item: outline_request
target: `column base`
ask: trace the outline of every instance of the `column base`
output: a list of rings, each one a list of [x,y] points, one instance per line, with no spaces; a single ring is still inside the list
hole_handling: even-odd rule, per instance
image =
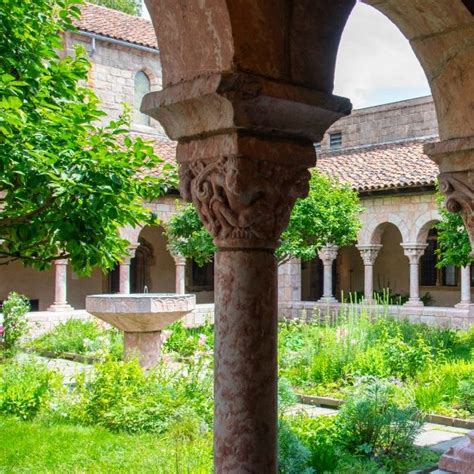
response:
[[[441,458],[438,464],[439,468],[453,473],[464,474],[473,473],[472,469],[474,465],[474,431],[467,434],[467,438],[449,449]]]
[[[158,363],[161,351],[161,331],[156,331],[152,332],[124,332],[124,355],[126,360],[134,357],[138,357],[140,366],[146,370],[151,368]]]
[[[74,309],[72,306],[66,303],[54,303],[48,307],[47,310],[47,311],[56,312],[62,312],[73,311]]]
[[[332,296],[324,296],[320,298],[316,303],[325,304],[335,304],[339,303],[337,299]]]
[[[410,299],[402,306],[407,307],[424,307],[424,303],[419,299],[413,300]]]
[[[474,304],[470,302],[461,302],[457,304],[454,307],[458,309],[473,310],[474,308]]]

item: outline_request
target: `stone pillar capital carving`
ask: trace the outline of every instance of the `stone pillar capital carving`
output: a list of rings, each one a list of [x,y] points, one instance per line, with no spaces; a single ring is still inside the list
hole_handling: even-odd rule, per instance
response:
[[[401,245],[404,250],[404,254],[409,260],[410,264],[418,264],[421,257],[424,253],[425,249],[427,248],[427,244],[415,243],[402,243]]]
[[[290,213],[296,199],[308,195],[310,174],[308,169],[315,164],[315,153],[312,143],[302,142],[266,140],[262,138],[243,136],[237,133],[228,134],[192,142],[182,148],[177,158],[180,165],[180,187],[183,198],[194,203],[204,224],[213,237],[216,245],[221,249],[244,249],[248,248],[273,249],[278,246],[280,234],[288,224]]]
[[[474,137],[455,139],[425,145],[425,151],[438,165],[440,169],[439,180],[439,186],[440,190],[446,197],[445,202],[446,208],[451,212],[459,212],[462,216],[470,237],[472,253],[471,254],[474,258],[474,172],[472,168],[474,160]]]
[[[176,266],[185,266],[186,264],[186,258],[180,255],[172,255]]]
[[[318,251],[318,255],[321,260],[322,260],[323,264],[328,266],[332,265],[333,261],[337,258],[339,247],[335,245],[329,244],[325,246],[324,246]]]
[[[375,263],[377,257],[382,246],[381,244],[364,244],[356,245],[356,246],[360,252],[364,265],[369,266],[369,265],[373,266]]]

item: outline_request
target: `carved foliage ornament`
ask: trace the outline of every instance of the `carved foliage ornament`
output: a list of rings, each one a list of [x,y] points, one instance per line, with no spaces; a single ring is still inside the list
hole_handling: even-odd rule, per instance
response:
[[[218,159],[202,159],[180,164],[180,172],[181,194],[186,201],[192,201],[196,207],[204,224],[214,238],[217,246],[221,248],[277,248],[280,234],[287,226],[292,208],[297,198],[306,196],[309,190],[310,172],[300,166],[285,166],[262,160],[249,159],[241,156],[224,156]]]
[[[461,213],[470,237],[471,245],[474,252],[474,172],[470,171],[463,171],[459,172],[448,172],[439,174],[439,184],[440,190],[446,197],[445,204],[448,211]]]

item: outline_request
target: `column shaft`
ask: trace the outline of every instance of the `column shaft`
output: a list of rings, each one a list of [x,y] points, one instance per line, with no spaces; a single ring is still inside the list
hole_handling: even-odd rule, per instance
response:
[[[127,261],[120,264],[119,267],[119,294],[130,294],[130,259],[127,259]]]
[[[471,305],[471,270],[470,266],[461,267],[461,300],[460,305]]]
[[[214,456],[216,473],[277,473],[277,461],[277,262],[271,250],[235,250],[231,251],[219,251],[216,256],[215,335],[215,415]]]
[[[419,266],[418,262],[414,263],[410,263],[410,300],[412,300],[413,301],[411,302],[420,301],[419,294]]]
[[[55,285],[54,302],[50,307],[49,305],[48,311],[64,311],[73,310],[72,306],[69,305],[67,301],[67,265],[68,263],[66,259],[62,259],[54,261],[55,279]]]
[[[185,268],[186,262],[185,258],[181,257],[175,257],[175,269],[176,273],[175,286],[175,292],[178,294],[185,294]]]
[[[364,299],[367,301],[372,301],[373,299],[373,264],[365,264],[364,267]]]

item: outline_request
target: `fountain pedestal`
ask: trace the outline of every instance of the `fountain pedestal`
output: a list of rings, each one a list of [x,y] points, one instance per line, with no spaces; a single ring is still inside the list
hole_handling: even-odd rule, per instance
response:
[[[94,295],[86,297],[86,310],[91,314],[108,323],[124,332],[124,355],[127,359],[138,355],[141,367],[147,369],[155,365],[159,361],[161,342],[161,331],[170,324],[192,312],[195,307],[195,295],[186,295],[151,293],[143,294],[120,294]]]

